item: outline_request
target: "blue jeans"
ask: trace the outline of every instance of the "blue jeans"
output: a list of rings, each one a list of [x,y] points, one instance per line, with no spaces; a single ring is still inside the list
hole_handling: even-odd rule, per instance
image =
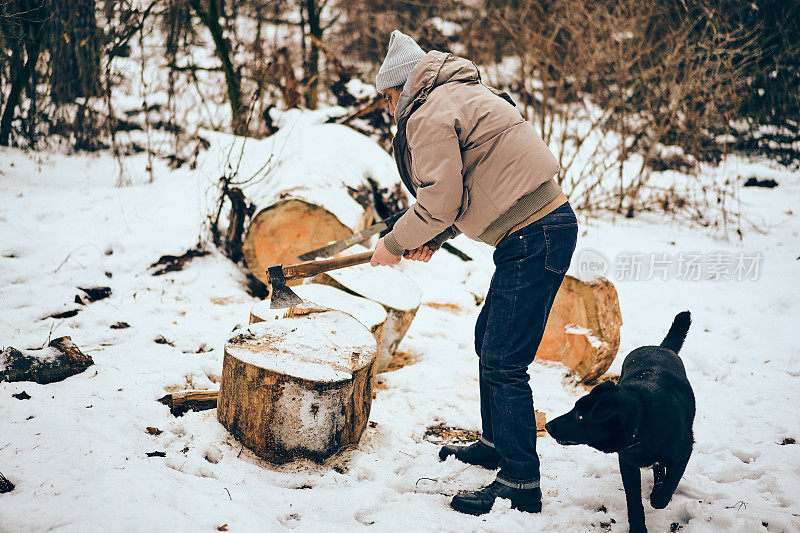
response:
[[[577,218],[568,202],[544,217],[506,236],[498,245],[493,255],[495,269],[486,299],[475,326],[475,348],[479,358],[479,376],[483,441],[494,446],[500,457],[498,478],[503,481],[537,487],[540,475],[536,444],[536,429],[532,393],[529,383],[528,367],[533,361],[542,337],[553,301],[571,261],[577,238]]]

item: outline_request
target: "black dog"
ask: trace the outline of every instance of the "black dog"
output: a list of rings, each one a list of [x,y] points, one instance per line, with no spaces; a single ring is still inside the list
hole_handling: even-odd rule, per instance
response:
[[[618,453],[620,470],[626,497],[629,526],[631,532],[646,532],[641,493],[640,468],[653,466],[654,485],[650,498],[651,506],[660,510],[668,504],[683,474],[692,451],[693,441],[692,425],[695,414],[695,399],[682,362],[677,355],[684,341],[691,322],[690,313],[686,310],[676,316],[668,333],[660,346],[643,346],[632,351],[625,359],[618,384],[603,382],[577,401],[572,411],[553,420],[546,425],[547,432],[563,445],[586,444],[605,453]]]

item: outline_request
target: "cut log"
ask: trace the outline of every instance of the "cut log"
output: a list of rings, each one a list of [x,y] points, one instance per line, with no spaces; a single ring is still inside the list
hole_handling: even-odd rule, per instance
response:
[[[579,378],[581,383],[592,383],[605,373],[611,365],[619,349],[622,320],[617,293],[612,283],[603,278],[590,282],[583,282],[571,276],[566,276],[556,296],[537,355],[541,359],[564,362]]]
[[[23,351],[10,347],[0,352],[0,381],[31,381],[42,384],[60,381],[79,373],[94,364],[92,358],[82,353],[80,349],[74,344],[69,336],[65,336],[52,340],[45,349]]]
[[[315,204],[299,199],[289,199],[280,201],[263,209],[254,216],[248,228],[244,241],[242,250],[248,270],[261,282],[268,286],[269,279],[266,271],[268,267],[276,263],[291,264],[299,262],[298,255],[351,235],[352,231],[331,212]],[[301,282],[294,279],[286,285],[296,285]]]
[[[419,307],[421,299],[421,290],[413,280],[398,270],[390,267],[372,267],[368,265],[360,265],[355,267],[327,272],[314,277],[313,282],[332,286],[380,304],[387,311],[387,317],[378,342],[379,348],[375,371],[382,372],[387,370],[400,343],[411,324]]]
[[[159,402],[169,407],[171,413],[175,416],[181,416],[190,410],[195,411],[201,411],[215,408],[217,405],[218,390],[185,390],[171,393],[159,398]]]
[[[218,400],[218,419],[227,429],[258,456],[278,464],[300,456],[321,461],[344,447],[357,443],[367,423],[371,405],[372,370],[376,354],[375,340],[366,328],[351,316],[339,311],[324,311],[252,324],[229,340],[225,347],[221,385]]]
[[[382,337],[382,330],[387,317],[387,312],[380,304],[327,285],[307,283],[302,285],[295,286],[292,290],[303,300],[303,304],[285,309],[270,309],[270,300],[264,300],[255,304],[250,310],[250,324],[292,316],[332,310],[344,311],[369,329],[379,344]],[[377,350],[380,354],[380,343]]]

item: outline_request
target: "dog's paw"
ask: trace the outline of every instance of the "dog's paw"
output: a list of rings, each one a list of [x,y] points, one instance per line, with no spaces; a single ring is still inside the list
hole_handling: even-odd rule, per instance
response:
[[[658,493],[654,490],[650,496],[650,500],[651,506],[655,509],[663,509],[667,506],[671,499],[671,495],[665,495]]]

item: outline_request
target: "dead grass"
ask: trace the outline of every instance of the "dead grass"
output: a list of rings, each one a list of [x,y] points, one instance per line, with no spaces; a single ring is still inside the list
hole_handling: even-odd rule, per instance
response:
[[[424,439],[436,444],[451,443],[459,444],[462,443],[468,443],[476,441],[480,435],[479,431],[447,426],[443,423],[430,426],[425,430]]]
[[[415,356],[407,352],[400,351],[396,351],[386,371],[387,372],[391,372],[412,364],[416,364],[417,360]]]
[[[423,304],[424,305],[435,309],[453,313],[456,314],[462,314],[466,312],[462,307],[458,305],[453,303],[443,302],[431,302]]]

